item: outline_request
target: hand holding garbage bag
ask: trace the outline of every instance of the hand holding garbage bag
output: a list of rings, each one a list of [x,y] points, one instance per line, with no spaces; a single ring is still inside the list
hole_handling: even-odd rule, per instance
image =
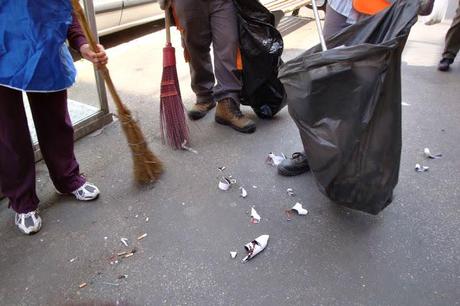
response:
[[[320,44],[314,47],[281,66],[279,76],[286,90],[289,111],[299,130],[309,164],[321,191],[334,201],[345,206],[376,215],[391,202],[394,189],[398,182],[401,147],[401,74],[400,69],[401,55],[411,28],[417,20],[418,2],[398,0],[391,7],[376,15],[362,20],[338,33],[326,41],[329,50],[322,52]]]

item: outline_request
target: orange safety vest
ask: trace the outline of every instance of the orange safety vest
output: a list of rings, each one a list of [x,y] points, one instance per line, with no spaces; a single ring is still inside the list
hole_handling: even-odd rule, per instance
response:
[[[391,3],[385,0],[353,0],[353,7],[357,12],[368,15],[374,15],[378,13],[391,5]]]

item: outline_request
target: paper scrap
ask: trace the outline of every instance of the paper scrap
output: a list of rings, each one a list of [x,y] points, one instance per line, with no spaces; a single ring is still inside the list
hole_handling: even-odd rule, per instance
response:
[[[443,155],[441,153],[437,154],[433,154],[431,153],[429,148],[425,148],[424,151],[425,156],[430,159],[438,159],[442,158]]]
[[[302,206],[302,204],[297,202],[292,208],[292,210],[296,211],[299,215],[306,215],[308,214],[308,210],[304,209]]]
[[[237,252],[235,251],[231,252],[230,253],[232,259],[236,258],[237,254]]]
[[[261,219],[260,215],[258,214],[256,210],[252,207],[251,210],[251,223],[256,224],[260,223]]]
[[[270,152],[267,157],[266,162],[267,163],[273,166],[278,166],[282,161],[286,159],[286,156],[283,154],[279,156],[280,155],[276,155],[272,152]]]
[[[417,163],[415,166],[415,171],[418,172],[425,172],[429,170],[429,167],[427,166],[421,166],[421,165]]]
[[[184,141],[181,146],[183,150],[185,150],[195,154],[199,154],[198,151],[197,151],[193,149],[187,145],[187,140],[184,140]]]
[[[245,262],[251,259],[261,252],[265,249],[268,243],[269,237],[269,235],[262,235],[244,246],[247,253],[247,256],[243,258],[242,262]]]
[[[229,190],[231,186],[231,182],[226,178],[224,177],[219,181],[218,188],[221,190],[225,191]]]
[[[126,238],[121,238],[120,240],[127,248],[128,246],[128,239]]]
[[[288,188],[287,190],[287,194],[290,196],[294,197],[295,195],[295,194],[292,188]]]
[[[248,194],[245,188],[241,187],[240,188],[241,194],[239,195],[243,198],[246,198]]]

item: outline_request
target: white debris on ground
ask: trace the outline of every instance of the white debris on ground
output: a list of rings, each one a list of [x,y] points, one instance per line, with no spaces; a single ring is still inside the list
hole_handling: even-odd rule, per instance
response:
[[[421,166],[421,165],[417,163],[415,166],[415,171],[418,172],[425,172],[429,170],[429,167],[427,166]]]
[[[297,202],[292,208],[291,210],[292,210],[296,211],[299,215],[303,215],[304,216],[308,214],[308,210],[304,209],[301,203]]]
[[[223,191],[228,191],[230,189],[231,185],[231,183],[229,179],[224,177],[219,181],[218,188]]]
[[[240,188],[241,194],[239,195],[243,198],[246,198],[248,194],[245,188],[241,187]]]
[[[127,248],[128,246],[128,239],[126,238],[121,238],[120,240]]]
[[[429,148],[425,148],[424,150],[424,154],[426,158],[433,159],[438,159],[442,158],[443,155],[440,153],[436,154],[432,154]]]
[[[282,152],[281,155],[277,155],[271,152],[267,155],[266,162],[267,163],[271,165],[276,167],[277,166],[284,160],[286,159],[286,157]]]
[[[256,224],[260,223],[261,219],[261,217],[253,207],[251,209],[251,223]]]
[[[257,238],[249,243],[247,243],[244,247],[247,253],[247,256],[243,258],[242,262],[245,262],[253,258],[265,249],[268,243],[269,237],[269,235],[262,235]]]

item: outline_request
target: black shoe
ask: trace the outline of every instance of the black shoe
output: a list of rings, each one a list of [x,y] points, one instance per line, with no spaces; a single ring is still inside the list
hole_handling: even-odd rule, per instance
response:
[[[427,16],[431,14],[433,10],[434,4],[434,0],[419,0],[420,5],[418,13],[418,15],[423,16]]]
[[[287,159],[283,161],[279,164],[277,168],[280,175],[287,176],[294,176],[299,175],[306,172],[310,170],[310,169],[307,158],[305,154],[306,153],[297,152],[292,154],[292,158]]]
[[[447,58],[442,58],[438,66],[438,70],[441,71],[448,71],[450,67],[450,66],[453,62],[453,59]]]

